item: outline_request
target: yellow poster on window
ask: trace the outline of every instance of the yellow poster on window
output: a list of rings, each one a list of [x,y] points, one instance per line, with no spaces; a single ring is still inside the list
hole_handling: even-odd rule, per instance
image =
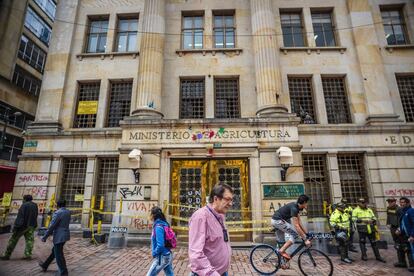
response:
[[[11,204],[12,197],[12,193],[4,193],[3,195],[2,206],[7,207],[9,207]]]
[[[82,194],[75,194],[74,202],[75,200],[75,202],[84,201],[84,195]]]
[[[93,114],[97,114],[98,105],[98,101],[80,101],[78,105],[77,115]]]

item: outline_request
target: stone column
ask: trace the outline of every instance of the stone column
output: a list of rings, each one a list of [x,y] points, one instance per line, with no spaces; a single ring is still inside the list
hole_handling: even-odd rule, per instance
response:
[[[372,13],[370,6],[369,0],[347,0],[348,9],[350,14],[351,24],[355,45],[357,55],[363,80],[364,91],[366,96],[367,109],[368,111],[367,124],[381,124],[385,123],[402,122],[397,118],[400,116],[395,114],[390,93],[386,79],[385,70],[380,50],[380,46],[377,38]]]
[[[74,40],[74,35],[76,24],[68,24],[63,22],[77,22],[78,9],[79,5],[79,0],[72,1],[59,1],[57,8],[56,17],[60,21],[56,21],[53,27],[52,38],[50,43],[44,77],[43,75],[42,87],[39,99],[35,122],[30,129],[32,132],[41,131],[57,131],[61,129],[60,116],[60,112],[63,108],[63,95],[68,73],[68,68]]]
[[[272,8],[272,0],[250,0],[251,10],[251,16],[254,54],[256,78],[256,88],[258,109],[256,115],[261,117],[274,116],[280,113],[286,113],[288,110],[286,106],[281,103],[280,93],[282,93],[281,77],[279,67],[279,48],[277,42],[275,17]]]
[[[161,107],[162,79],[164,43],[165,23],[165,0],[146,0],[144,10],[142,35],[140,49],[140,59],[139,64],[135,108],[132,112],[132,116],[144,118],[162,118]]]

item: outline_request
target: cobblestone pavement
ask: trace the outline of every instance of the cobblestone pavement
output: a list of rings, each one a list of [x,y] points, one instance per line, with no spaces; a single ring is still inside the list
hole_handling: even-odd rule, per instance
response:
[[[151,257],[149,246],[130,247],[125,249],[116,250],[114,249],[108,249],[106,245],[93,245],[86,239],[74,237],[65,246],[65,254],[70,275],[145,275],[150,265]],[[49,254],[52,247],[50,238],[47,243],[42,243],[38,237],[36,237],[33,256],[33,259],[29,261],[21,260],[24,248],[24,239],[21,239],[14,253],[9,261],[0,261],[0,275],[20,276],[21,275],[53,275],[57,270],[57,265],[53,262],[48,272],[43,273],[38,266],[38,260],[45,260]],[[334,275],[358,276],[367,275],[397,275],[402,276],[414,275],[414,273],[410,273],[405,269],[395,268],[391,265],[396,260],[395,252],[391,247],[387,250],[381,250],[382,255],[387,259],[387,264],[383,264],[373,260],[372,252],[369,252],[369,262],[358,261],[354,264],[350,265],[341,264],[338,257],[334,256],[332,259],[335,266]],[[257,275],[253,270],[249,263],[249,249],[234,249],[229,274],[233,276]],[[187,249],[184,247],[180,247],[175,250],[174,261],[174,267],[175,275],[182,276],[187,276],[189,272],[188,268]],[[280,271],[275,275],[301,275],[294,259],[290,270]],[[2,234],[0,237],[0,251],[3,255],[10,234]],[[359,253],[352,253],[354,259],[359,260]]]

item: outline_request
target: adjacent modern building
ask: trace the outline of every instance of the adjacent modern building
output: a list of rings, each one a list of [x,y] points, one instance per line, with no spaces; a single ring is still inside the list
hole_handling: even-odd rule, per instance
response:
[[[0,128],[0,198],[6,192],[12,192],[16,174],[18,158],[22,153],[24,142],[22,131],[26,128],[28,121],[34,121],[45,66],[56,9],[56,0],[22,0],[16,1],[6,0],[0,2]],[[23,194],[19,194],[20,199]]]
[[[303,193],[310,194],[311,200],[307,215],[308,226],[316,228],[325,217],[324,206],[344,198],[355,204],[359,197],[367,198],[376,211],[381,225],[385,224],[385,198],[407,196],[414,199],[414,4],[408,0],[162,0],[71,0],[58,3],[35,121],[25,133],[26,144],[20,157],[12,204],[19,207],[22,193],[32,192],[37,203],[46,206],[52,197],[67,199],[69,207],[85,209],[73,218],[73,228],[87,227],[92,197],[104,198],[104,211],[123,213],[130,233],[150,233],[149,209],[155,205],[171,204],[168,213],[173,225],[185,232],[186,220],[196,208],[204,205],[211,187],[220,182],[230,184],[234,189],[233,211],[227,216],[234,240],[252,241],[260,239],[273,211]],[[287,162],[276,151],[282,147],[288,155],[292,151],[293,163]],[[103,222],[110,225],[112,216],[106,215]],[[24,59],[18,63],[22,70],[26,64]]]

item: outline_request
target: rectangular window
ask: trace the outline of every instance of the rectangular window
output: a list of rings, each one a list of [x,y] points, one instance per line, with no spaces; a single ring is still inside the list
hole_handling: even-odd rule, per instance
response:
[[[16,136],[6,133],[4,140],[3,148],[0,147],[0,159],[9,161],[14,162],[18,162],[18,156],[21,155],[23,147],[24,139],[21,137]],[[0,132],[0,140],[3,136],[1,130]]]
[[[53,20],[55,19],[56,7],[56,5],[54,1],[52,0],[34,0],[37,5]]]
[[[332,16],[331,12],[312,12],[312,19],[314,32],[314,36],[315,42],[317,47],[323,47],[336,46],[334,27],[332,20]]]
[[[43,42],[47,45],[49,45],[51,34],[52,29],[51,28],[41,17],[36,14],[30,6],[29,6],[26,14],[25,21],[24,25],[33,33]]]
[[[397,76],[397,82],[403,108],[406,120],[406,122],[414,122],[414,75],[409,75],[411,76]]]
[[[30,94],[34,96],[38,96],[39,95],[42,81],[38,79],[34,76],[22,68],[16,64],[12,80],[12,82]]]
[[[231,14],[215,13],[214,18],[214,25],[213,29],[214,35],[214,48],[235,48],[235,33],[234,14],[234,10]]]
[[[117,35],[116,52],[130,52],[138,50],[136,46],[137,40],[138,22],[138,18],[119,18],[118,22]]]
[[[108,19],[101,19],[99,20],[90,20],[89,23],[89,27],[87,39],[87,43],[86,52],[89,53],[104,53],[106,49],[106,45],[108,28]]]
[[[98,106],[99,94],[100,86],[100,82],[92,82],[88,83],[79,83],[78,101],[74,123],[74,128],[94,128],[96,123],[96,119]]]
[[[46,53],[32,41],[25,36],[23,34],[21,38],[18,54],[18,57],[27,62],[28,64],[41,73],[43,73],[46,60]]]
[[[283,35],[284,47],[305,47],[304,38],[303,24],[302,20],[301,13],[281,13],[280,17],[281,19],[281,23]]]
[[[204,118],[204,112],[205,106],[204,102],[205,92],[205,83],[204,79],[182,79],[180,85],[180,118],[183,119]]]
[[[8,125],[14,126],[20,129],[25,129],[28,121],[34,121],[34,116],[33,116],[18,109],[2,101],[0,101],[0,121],[4,122],[8,119]],[[17,112],[21,113],[20,114],[19,116],[13,115]]]
[[[312,92],[312,79],[308,77],[289,77],[288,80],[290,94],[291,106],[292,113],[296,113],[301,119],[301,123],[308,124],[315,124],[315,119],[314,108]]]
[[[404,18],[401,9],[389,9],[383,10],[381,12],[384,29],[388,45],[401,45],[408,44],[408,38]]]
[[[119,121],[125,117],[130,115],[130,111],[132,88],[132,81],[127,82],[111,82],[111,90],[110,95],[109,110],[107,124],[108,127],[119,127]]]
[[[98,176],[96,196],[96,204],[95,208],[99,209],[100,200],[103,195],[104,201],[104,212],[115,212],[116,206],[116,198],[118,175],[118,158],[98,158],[98,165],[99,171]],[[112,223],[112,215],[103,215],[103,223]]]
[[[351,123],[351,119],[350,114],[348,102],[346,94],[345,81],[343,77],[323,77],[322,80],[327,115],[329,124],[336,124]]]
[[[342,197],[348,200],[351,204],[355,204],[359,198],[363,198],[367,199],[368,195],[366,185],[366,180],[363,159],[363,154],[338,154],[337,158],[340,177],[341,189],[342,193]]]
[[[239,89],[239,79],[224,79],[218,78],[220,79],[215,79],[215,118],[240,118],[240,112]]]
[[[183,16],[182,21],[182,37],[183,49],[203,49],[203,35],[204,27],[203,16]]]
[[[63,160],[63,165],[62,182],[60,194],[60,199],[66,200],[66,208],[83,208],[83,200],[79,200],[79,196],[82,199],[84,195],[85,187],[85,182],[87,166],[87,158],[67,158]],[[82,216],[76,215],[72,215],[71,220],[72,223],[80,223]]]
[[[323,201],[327,202],[328,204],[331,202],[330,197],[330,191],[329,187],[328,174],[325,155],[303,155],[303,161],[305,192],[310,198],[309,204],[307,209],[309,217],[322,217],[324,212],[323,211]]]

